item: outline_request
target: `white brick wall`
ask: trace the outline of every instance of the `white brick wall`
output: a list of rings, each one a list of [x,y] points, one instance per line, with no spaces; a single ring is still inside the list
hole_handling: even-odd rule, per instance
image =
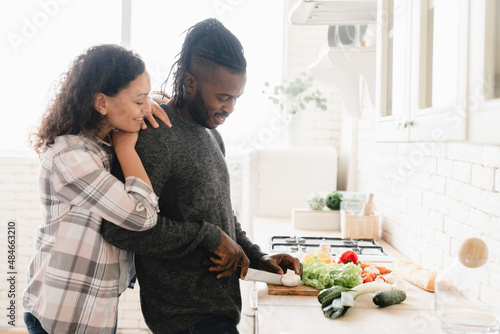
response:
[[[481,237],[490,248],[490,257],[495,276],[500,278],[500,204],[500,146],[476,145],[465,143],[379,143],[375,142],[376,117],[374,107],[365,103],[358,124],[358,164],[356,172],[357,188],[352,190],[376,193],[376,210],[383,215],[382,227],[384,239],[414,262],[439,272],[451,264],[463,240],[468,237]],[[482,297],[489,305],[496,306],[500,291],[493,282],[490,286],[482,286]],[[363,100],[367,101],[367,95],[365,90]]]
[[[469,237],[478,237],[483,239],[489,246],[492,275],[499,278],[500,268],[500,146],[478,145],[466,143],[433,143],[430,151],[419,143],[376,143],[374,139],[375,119],[374,111],[370,112],[364,112],[359,124],[358,149],[357,190],[376,193],[376,209],[384,216],[383,225],[383,238],[414,262],[439,272],[451,265],[463,240]],[[500,290],[490,277],[491,284],[481,286],[481,298],[490,305],[498,309],[497,301],[500,296]]]

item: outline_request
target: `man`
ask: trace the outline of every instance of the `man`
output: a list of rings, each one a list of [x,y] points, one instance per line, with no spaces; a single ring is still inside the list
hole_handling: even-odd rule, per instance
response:
[[[136,147],[154,188],[155,193],[159,196],[160,216],[156,227],[143,233],[127,231],[107,222],[103,222],[102,232],[105,239],[115,246],[135,252],[137,275],[141,288],[141,306],[147,324],[154,333],[187,333],[198,330],[202,333],[237,333],[236,325],[240,320],[241,299],[238,279],[245,276],[248,266],[279,273],[290,267],[300,274],[299,260],[286,254],[268,256],[248,239],[232,211],[230,196],[229,176],[224,157],[224,144],[216,128],[233,112],[235,103],[243,92],[246,82],[246,62],[241,45],[237,38],[216,19],[207,19],[189,29],[180,54],[175,66],[173,98],[166,105],[162,105],[172,122],[172,129],[160,124],[160,130],[142,132]]]

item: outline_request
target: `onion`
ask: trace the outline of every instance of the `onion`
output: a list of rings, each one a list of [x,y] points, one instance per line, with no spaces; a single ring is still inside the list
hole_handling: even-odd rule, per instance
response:
[[[289,287],[297,286],[300,284],[301,280],[300,276],[296,274],[293,270],[288,269],[286,273],[281,277],[281,281],[284,286],[291,286]]]

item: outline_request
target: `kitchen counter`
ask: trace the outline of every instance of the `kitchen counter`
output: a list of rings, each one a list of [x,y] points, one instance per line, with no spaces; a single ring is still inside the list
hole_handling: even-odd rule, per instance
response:
[[[328,332],[348,333],[361,332],[394,334],[409,333],[445,333],[441,330],[439,321],[434,312],[434,294],[427,292],[408,283],[407,299],[403,303],[384,308],[377,307],[372,301],[373,294],[367,294],[357,298],[353,307],[348,311],[344,317],[333,320],[324,317],[321,307],[315,296],[291,296],[271,295],[267,294],[267,284],[257,283],[258,293],[257,321],[259,334],[302,334]]]
[[[333,320],[324,317],[321,307],[315,296],[295,296],[269,295],[265,283],[257,282],[257,290],[256,333],[263,334],[290,334],[329,333],[333,332],[342,333],[367,332],[381,334],[424,333],[429,334],[445,332],[440,329],[440,323],[434,312],[434,294],[421,289],[406,282],[408,287],[407,298],[403,303],[385,308],[378,307],[372,301],[373,294],[368,294],[358,297],[355,301],[355,305],[348,311],[344,317]],[[285,220],[273,220],[272,224],[267,220],[257,220],[254,224],[255,231],[266,231],[266,233],[256,233],[255,238],[264,248],[269,239],[269,235],[275,234],[304,236],[309,235],[315,235],[336,236],[341,234],[337,231],[317,231],[294,230],[289,221]],[[395,259],[405,259],[400,253],[382,240],[377,240],[385,251]]]

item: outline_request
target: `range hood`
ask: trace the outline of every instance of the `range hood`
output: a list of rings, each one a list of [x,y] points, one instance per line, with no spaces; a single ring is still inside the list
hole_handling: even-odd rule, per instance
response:
[[[300,25],[337,25],[360,24],[366,24],[375,22],[377,17],[377,0],[324,0],[320,1],[310,0],[301,0],[290,10],[290,23]]]

